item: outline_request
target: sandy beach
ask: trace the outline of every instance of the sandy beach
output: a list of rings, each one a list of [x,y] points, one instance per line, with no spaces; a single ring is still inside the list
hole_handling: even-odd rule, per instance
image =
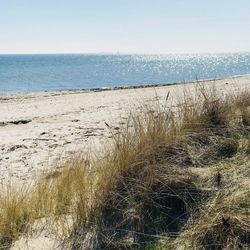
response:
[[[23,1],[1,1],[0,16],[1,37],[0,42],[0,249],[19,250],[52,250],[81,249],[85,250],[138,249],[144,250],[235,249],[250,249],[250,33],[245,31],[250,29],[250,1],[132,1],[99,0]]]
[[[129,108],[134,106],[139,103],[149,101],[156,96],[163,101],[169,91],[173,98],[183,92],[184,87],[193,93],[198,83],[188,83],[164,86],[137,88],[129,88],[114,90],[102,90],[89,91],[83,90],[67,91],[32,93],[18,93],[4,94],[0,95],[0,157],[1,181],[12,180],[24,182],[31,180],[45,169],[52,168],[56,168],[57,162],[79,151],[85,152],[92,150],[98,151],[110,136],[110,130],[105,123],[116,129],[121,125],[122,121],[126,119],[126,115]],[[213,81],[204,81],[205,86],[211,86],[215,84],[218,91],[225,92],[235,92],[250,88],[250,75],[231,78]]]

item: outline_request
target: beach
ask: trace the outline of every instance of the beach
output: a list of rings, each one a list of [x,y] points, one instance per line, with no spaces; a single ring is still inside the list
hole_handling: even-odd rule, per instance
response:
[[[111,1],[78,1],[22,1],[14,0],[1,2],[0,80],[0,249],[19,250],[52,250],[56,249],[111,250],[138,249],[142,250],[237,249],[250,249],[250,33],[245,31],[250,29],[250,1]]]
[[[72,155],[79,153],[97,152],[104,148],[112,131],[119,130],[119,128],[128,117],[128,111],[136,106],[149,101],[155,98],[160,101],[164,101],[169,92],[173,100],[183,93],[184,88],[191,93],[195,93],[195,88],[200,84],[210,87],[215,86],[217,91],[235,93],[250,88],[250,76],[238,76],[240,77],[229,78],[212,81],[197,82],[164,86],[133,88],[82,90],[72,90],[30,93],[13,93],[0,95],[0,152],[1,182],[12,180],[16,182],[30,182],[45,170],[60,168],[60,163]]]

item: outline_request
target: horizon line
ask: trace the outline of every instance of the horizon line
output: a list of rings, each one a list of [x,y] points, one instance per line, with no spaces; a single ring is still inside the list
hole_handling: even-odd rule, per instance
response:
[[[19,55],[153,55],[194,55],[198,54],[202,55],[202,54],[206,55],[211,54],[235,54],[250,53],[250,50],[246,50],[241,51],[237,51],[213,52],[171,52],[153,53],[149,53],[143,52],[145,53],[135,52],[59,52],[51,53],[53,52],[48,52],[42,53],[44,52],[32,53],[28,52],[24,53],[15,53],[17,52],[9,53],[0,53],[1,57],[3,55],[9,56],[8,55],[18,56]]]

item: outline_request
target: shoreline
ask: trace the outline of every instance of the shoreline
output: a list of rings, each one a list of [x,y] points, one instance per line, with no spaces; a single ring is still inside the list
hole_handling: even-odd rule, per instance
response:
[[[0,95],[1,110],[0,117],[0,168],[1,172],[0,183],[10,179],[19,182],[24,182],[31,181],[43,171],[50,169],[56,170],[59,162],[63,161],[72,155],[78,152],[88,153],[92,150],[98,151],[104,148],[109,139],[112,132],[105,124],[109,124],[112,128],[116,128],[122,125],[126,121],[129,110],[134,109],[139,105],[155,100],[166,103],[166,95],[170,92],[171,101],[175,101],[180,96],[187,90],[189,94],[195,94],[197,87],[197,81],[184,84],[179,84],[151,86],[132,88],[125,88],[91,91],[76,90],[72,91],[27,93],[26,94],[16,93],[5,95]],[[211,87],[215,85],[218,94],[227,93],[236,93],[250,88],[250,76],[241,76],[227,79],[202,81],[205,87]]]
[[[40,91],[15,92],[0,92],[0,101],[6,99],[3,97],[7,96],[6,97],[14,95],[33,95],[46,93],[47,94],[59,94],[63,95],[67,94],[84,93],[101,92],[105,91],[126,90],[135,89],[154,88],[165,87],[169,86],[184,85],[197,83],[212,82],[224,80],[234,79],[238,79],[248,77],[250,77],[250,72],[249,74],[237,75],[226,77],[212,78],[195,80],[193,81],[174,82],[166,83],[162,83],[150,84],[152,83],[133,85],[126,85],[122,86],[106,87],[86,88],[72,89],[48,90]]]

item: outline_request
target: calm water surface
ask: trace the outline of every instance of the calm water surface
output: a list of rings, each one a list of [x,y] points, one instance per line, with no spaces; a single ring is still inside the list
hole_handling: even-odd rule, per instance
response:
[[[239,53],[235,54],[207,54],[185,55],[89,55],[89,54],[75,55],[0,55],[0,93],[11,92],[26,92],[56,90],[71,89],[85,89],[122,86],[151,84],[168,83],[172,83],[202,79],[211,79],[239,75],[250,74],[250,53]]]

